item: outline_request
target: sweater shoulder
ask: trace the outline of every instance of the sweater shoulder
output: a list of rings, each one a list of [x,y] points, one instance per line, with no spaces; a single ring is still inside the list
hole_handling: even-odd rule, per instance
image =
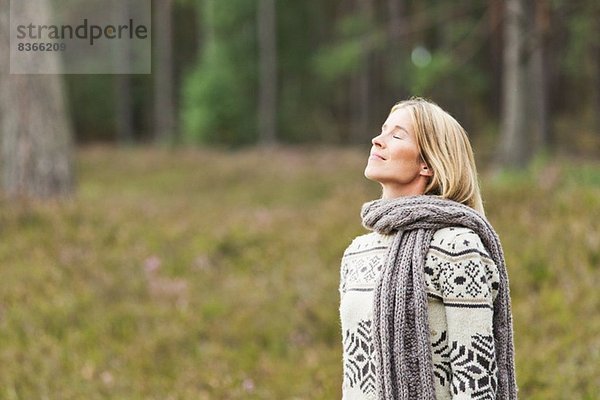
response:
[[[433,294],[446,298],[460,298],[481,297],[488,301],[496,297],[499,280],[499,275],[497,267],[484,246],[478,234],[470,229],[462,227],[450,227],[441,229],[435,232],[425,261],[425,274],[427,286],[433,290]]]
[[[451,257],[455,257],[468,254],[478,254],[481,256],[491,260],[489,253],[483,244],[478,234],[471,229],[463,227],[448,227],[437,230],[434,234],[431,244],[430,249],[443,253]]]
[[[387,248],[393,239],[393,235],[385,235],[375,232],[370,232],[365,234],[355,237],[346,249],[344,253],[345,256],[363,252],[369,250],[380,248]]]
[[[341,272],[340,293],[344,294],[349,287],[360,287],[362,290],[373,287],[377,278],[381,271],[389,245],[393,239],[393,235],[383,235],[375,232],[371,232],[366,234],[356,237],[346,249],[342,258],[341,267]]]

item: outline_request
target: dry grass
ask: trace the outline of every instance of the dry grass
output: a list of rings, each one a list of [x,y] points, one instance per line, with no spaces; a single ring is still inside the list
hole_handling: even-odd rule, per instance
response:
[[[338,316],[339,257],[351,238],[362,232],[358,215],[361,203],[379,195],[377,186],[361,178],[366,155],[354,149],[248,150],[234,153],[198,150],[184,150],[87,148],[78,151],[79,192],[70,202],[50,204],[15,204],[3,199],[0,211],[0,264],[3,278],[0,283],[0,399],[339,399],[341,380],[341,346]],[[501,235],[510,269],[521,397],[525,399],[595,399],[600,389],[600,300],[597,289],[600,285],[600,166],[587,163],[575,170],[565,161],[540,165],[527,172],[483,178],[488,216]]]

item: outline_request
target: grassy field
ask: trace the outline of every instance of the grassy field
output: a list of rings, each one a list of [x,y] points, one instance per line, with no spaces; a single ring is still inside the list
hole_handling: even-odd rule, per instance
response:
[[[358,215],[361,204],[380,195],[378,186],[361,177],[367,154],[354,149],[250,150],[233,153],[215,151],[185,150],[85,148],[77,152],[78,195],[70,201],[56,204],[16,203],[0,199],[0,399],[339,399],[342,373],[338,300],[339,259],[353,237],[363,232]],[[503,241],[511,282],[516,337],[518,377],[521,399],[598,399],[600,388],[600,165],[589,162],[573,166],[566,161],[539,164],[520,174],[482,175],[487,214]]]

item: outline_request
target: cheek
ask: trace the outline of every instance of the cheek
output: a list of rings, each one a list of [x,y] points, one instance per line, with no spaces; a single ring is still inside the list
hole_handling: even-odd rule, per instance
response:
[[[393,152],[393,159],[396,164],[400,164],[406,166],[414,165],[419,166],[419,154],[418,149],[414,146],[404,146],[397,149]]]

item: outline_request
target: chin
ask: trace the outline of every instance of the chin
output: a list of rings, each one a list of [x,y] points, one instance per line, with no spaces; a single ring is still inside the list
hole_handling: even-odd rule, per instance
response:
[[[364,174],[365,177],[370,180],[374,181],[379,182],[377,175],[368,165],[365,169]]]

